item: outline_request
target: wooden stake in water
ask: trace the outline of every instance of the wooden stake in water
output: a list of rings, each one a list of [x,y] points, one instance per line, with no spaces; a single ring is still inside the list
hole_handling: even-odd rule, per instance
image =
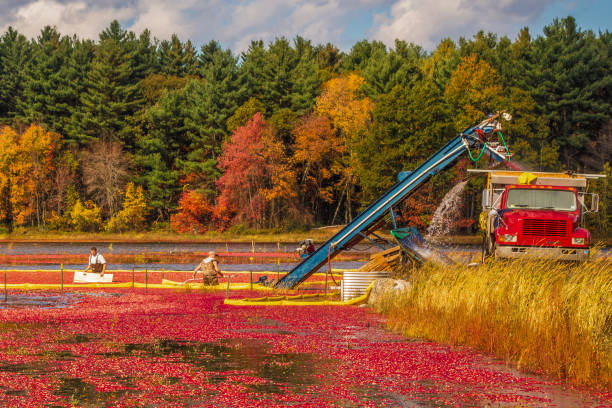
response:
[[[254,255],[255,251],[255,247],[254,240],[252,240],[252,252]]]
[[[325,276],[325,284],[324,295],[327,296],[328,280],[328,273],[326,273]]]
[[[227,300],[229,297],[230,283],[231,277],[229,274],[227,277],[226,298]]]
[[[250,289],[252,292],[253,288],[253,273],[254,272],[250,271]]]
[[[277,277],[276,281],[278,282],[280,278],[279,276],[280,274],[280,259],[277,259]]]
[[[64,275],[63,264],[60,264],[61,274],[61,292],[63,292],[63,277]]]

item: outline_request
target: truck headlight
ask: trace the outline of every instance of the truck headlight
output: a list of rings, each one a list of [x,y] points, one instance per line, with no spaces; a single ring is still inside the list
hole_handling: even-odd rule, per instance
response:
[[[585,238],[572,238],[572,244],[575,245],[584,245],[585,241]]]
[[[517,235],[508,234],[504,234],[503,237],[503,241],[506,242],[517,242]]]

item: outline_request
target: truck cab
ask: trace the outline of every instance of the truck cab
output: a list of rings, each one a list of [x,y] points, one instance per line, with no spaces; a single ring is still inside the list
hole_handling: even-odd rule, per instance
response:
[[[597,211],[599,199],[598,195],[585,192],[588,177],[596,177],[600,175],[580,175],[561,173],[531,173],[507,171],[488,171],[487,187],[483,192],[483,212],[480,219],[480,225],[483,232],[483,257],[492,256],[499,258],[521,258],[525,257],[545,259],[581,261],[585,260],[590,256],[591,238],[589,231],[581,226],[584,213]]]

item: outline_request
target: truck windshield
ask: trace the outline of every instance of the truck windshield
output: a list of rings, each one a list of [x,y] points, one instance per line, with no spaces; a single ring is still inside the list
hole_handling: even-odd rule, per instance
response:
[[[507,208],[549,209],[564,211],[575,211],[577,207],[575,192],[567,190],[539,189],[523,189],[517,188],[509,190],[506,203]]]

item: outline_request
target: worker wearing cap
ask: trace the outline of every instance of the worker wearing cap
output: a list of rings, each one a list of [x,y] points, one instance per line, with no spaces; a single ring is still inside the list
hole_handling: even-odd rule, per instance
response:
[[[100,276],[104,276],[106,268],[106,262],[103,256],[97,252],[97,247],[92,247],[90,252],[88,265],[84,272],[88,272],[90,270],[95,273],[100,273]]]
[[[218,265],[218,261],[216,255],[214,251],[210,251],[207,258],[204,259],[195,269],[193,273],[193,279],[195,279],[198,271],[202,271],[203,275],[203,284],[210,286],[217,285],[219,284],[218,277],[223,277]]]

